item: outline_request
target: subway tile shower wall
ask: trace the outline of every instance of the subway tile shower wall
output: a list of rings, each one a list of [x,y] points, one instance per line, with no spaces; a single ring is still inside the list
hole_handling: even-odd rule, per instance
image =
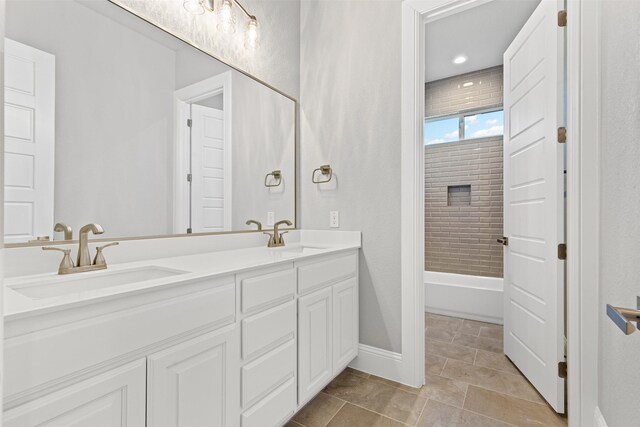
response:
[[[503,138],[501,136],[425,146],[425,270],[494,277],[503,277],[503,249],[495,240],[503,235],[503,163],[502,152]],[[498,107],[502,108],[502,66],[482,71],[429,83],[426,87],[427,108],[428,116],[452,114],[470,110]],[[470,186],[470,204],[466,206],[450,202],[450,187]],[[461,84],[474,80],[473,90],[467,90]]]

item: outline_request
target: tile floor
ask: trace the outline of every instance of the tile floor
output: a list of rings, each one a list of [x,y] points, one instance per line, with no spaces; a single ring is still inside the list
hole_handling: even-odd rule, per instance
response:
[[[340,375],[303,409],[294,418],[286,427],[333,427],[346,426],[353,427],[436,426],[440,427],[529,426],[567,426],[566,418],[557,415],[545,402],[508,359],[503,355],[502,338],[502,327],[497,325],[431,314],[427,314],[425,321],[426,353],[426,385],[419,390],[358,371],[348,369]]]

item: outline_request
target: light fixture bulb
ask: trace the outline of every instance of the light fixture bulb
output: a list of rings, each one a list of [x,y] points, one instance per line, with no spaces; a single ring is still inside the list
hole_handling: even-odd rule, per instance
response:
[[[188,11],[190,13],[195,15],[199,15],[204,14],[205,10],[203,4],[204,0],[184,0],[183,5],[184,9]]]
[[[233,13],[233,7],[232,0],[222,0],[218,13],[218,21],[217,28],[224,33],[235,33],[235,17]]]
[[[467,57],[463,55],[459,55],[453,59],[453,63],[458,65],[461,64],[465,63],[467,61]]]
[[[245,43],[246,47],[250,49],[254,49],[258,47],[259,43],[259,31],[258,24],[257,20],[255,16],[251,16],[248,21],[246,30],[245,39]]]

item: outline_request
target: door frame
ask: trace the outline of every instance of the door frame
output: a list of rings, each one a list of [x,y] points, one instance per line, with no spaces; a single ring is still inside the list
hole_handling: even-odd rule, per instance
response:
[[[599,110],[600,76],[599,52],[600,2],[585,0],[567,0],[568,23],[566,32],[567,46],[567,232],[567,317],[568,409],[570,426],[594,425],[597,407],[598,256],[599,186],[598,174],[600,114]],[[401,238],[402,340],[401,382],[415,386],[424,384],[424,285],[423,281],[424,245],[424,196],[423,192],[424,170],[423,122],[424,118],[424,23],[484,4],[489,0],[402,0],[401,142]]]
[[[184,125],[191,118],[190,105],[201,100],[223,93],[224,147],[224,161],[225,165],[224,174],[224,211],[225,231],[231,231],[232,211],[232,70],[220,74],[174,91],[174,127],[173,200],[173,233],[184,234],[189,225],[189,215],[183,206],[189,206],[190,200],[190,193],[186,178],[190,170],[185,166],[191,162],[190,158],[191,154],[188,148],[190,140],[190,128]]]

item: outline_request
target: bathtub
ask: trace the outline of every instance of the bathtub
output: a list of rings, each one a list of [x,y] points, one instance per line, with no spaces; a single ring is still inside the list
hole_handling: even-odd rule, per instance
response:
[[[425,299],[425,311],[433,313],[499,324],[503,324],[503,279],[468,275],[424,271]]]

